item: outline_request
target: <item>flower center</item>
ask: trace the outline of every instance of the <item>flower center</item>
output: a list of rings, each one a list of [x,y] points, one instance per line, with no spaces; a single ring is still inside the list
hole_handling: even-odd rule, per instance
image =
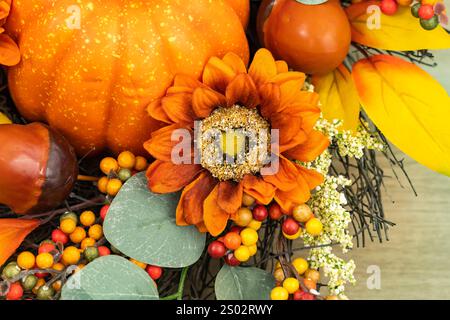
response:
[[[236,105],[230,108],[226,108],[220,107],[213,111],[210,116],[201,121],[201,128],[197,139],[197,143],[200,154],[201,165],[210,172],[213,176],[221,181],[232,180],[239,181],[247,174],[256,174],[267,164],[270,157],[270,148],[271,140],[269,123],[259,114],[257,110]]]

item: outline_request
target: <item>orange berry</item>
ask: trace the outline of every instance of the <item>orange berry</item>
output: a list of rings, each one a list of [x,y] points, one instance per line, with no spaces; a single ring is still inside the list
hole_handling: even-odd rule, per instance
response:
[[[316,290],[317,286],[315,282],[310,279],[303,279],[303,280],[305,287],[309,289],[310,290]]]
[[[230,232],[225,235],[223,243],[225,244],[226,248],[230,249],[231,250],[235,250],[240,247],[242,241],[241,240],[241,236],[238,234],[234,232]]]
[[[102,193],[105,194],[107,193],[107,186],[109,182],[109,180],[107,176],[100,178],[97,183],[98,190]]]
[[[316,270],[312,269],[308,269],[304,274],[304,277],[307,279],[309,279],[316,283],[319,282],[320,278],[320,272]]]
[[[130,170],[133,169],[136,163],[136,158],[134,154],[132,152],[128,151],[123,151],[125,152],[120,153],[118,157],[118,163],[121,168],[130,169]]]
[[[110,157],[105,157],[107,158],[102,159],[100,163],[100,168],[103,173],[107,175],[108,175],[112,172],[116,172],[119,168],[119,164],[118,163],[114,158]]]
[[[252,206],[255,202],[256,201],[255,198],[254,198],[246,193],[244,193],[242,199],[242,205],[248,207]]]
[[[81,256],[79,251],[76,247],[72,246],[69,246],[64,249],[62,256],[62,262],[66,265],[73,265],[77,264],[80,259]]]
[[[238,226],[244,227],[248,225],[252,220],[253,219],[253,215],[250,209],[246,208],[247,207],[243,207],[238,210],[237,215],[235,222]]]
[[[54,259],[51,253],[40,253],[36,258],[36,265],[41,269],[47,269],[52,267],[54,263]]]
[[[148,167],[148,162],[146,158],[139,156],[136,157],[136,162],[134,168],[137,171],[143,171],[147,169]]]
[[[80,248],[83,250],[87,249],[86,248],[95,246],[96,241],[95,240],[95,239],[89,237],[84,239],[83,240],[81,243]]]
[[[80,216],[80,220],[81,224],[87,227],[88,227],[94,224],[95,222],[96,217],[94,213],[91,211],[84,211]]]
[[[303,204],[296,206],[293,210],[293,218],[297,221],[301,223],[305,223],[306,222],[313,217],[313,213],[311,209],[308,205],[304,204]]]
[[[95,224],[89,228],[88,233],[89,237],[95,240],[98,240],[102,238],[103,236],[103,229],[101,225],[99,224]]]
[[[123,184],[121,180],[119,179],[110,179],[107,185],[107,194],[110,196],[116,196],[119,192]]]
[[[76,228],[69,236],[72,242],[77,244],[83,241],[86,237],[86,231],[81,227],[76,227]]]
[[[61,263],[56,263],[52,266],[52,270],[53,269],[57,271],[61,271],[65,269],[65,266]]]
[[[77,224],[74,220],[69,218],[64,218],[66,219],[61,220],[60,225],[60,230],[64,232],[66,234],[70,234],[74,232],[77,226]]]
[[[17,264],[20,268],[25,269],[29,269],[33,268],[35,264],[35,259],[36,261],[34,254],[28,251],[24,251],[18,255],[17,262]]]

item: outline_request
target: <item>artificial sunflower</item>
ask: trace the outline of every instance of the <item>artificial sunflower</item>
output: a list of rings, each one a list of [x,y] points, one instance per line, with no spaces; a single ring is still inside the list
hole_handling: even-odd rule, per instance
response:
[[[298,163],[313,161],[328,147],[329,141],[324,135],[313,128],[320,115],[318,94],[304,90],[305,74],[298,72],[290,72],[285,61],[276,61],[268,50],[262,49],[257,52],[249,69],[239,57],[231,52],[221,59],[214,57],[209,60],[205,67],[200,81],[185,75],[177,75],[164,97],[152,102],[148,108],[149,114],[168,125],[153,133],[150,140],[145,143],[146,150],[156,159],[147,172],[148,184],[151,191],[157,193],[170,193],[183,190],[176,211],[176,221],[178,225],[196,225],[200,231],[217,236],[226,228],[228,220],[236,218],[236,213],[241,206],[244,192],[253,197],[260,203],[268,205],[273,199],[279,204],[284,212],[289,212],[295,204],[305,203],[310,197],[310,191],[320,184],[324,178],[317,172],[305,168]],[[171,135],[178,129],[185,129],[196,143],[185,141],[190,154],[185,156],[193,159],[197,151],[200,155],[198,160],[191,163],[173,163],[173,150],[181,143]],[[212,129],[224,133],[236,132],[235,139],[224,138],[219,144],[212,142],[206,132]],[[257,130],[256,140],[260,142],[249,148],[241,135]],[[267,155],[275,153],[279,164],[276,170],[262,170],[269,168]],[[279,143],[277,148],[272,148],[270,133],[272,129],[278,129]],[[240,161],[215,161],[219,152],[232,156]],[[194,123],[200,123],[200,129],[194,131]]]

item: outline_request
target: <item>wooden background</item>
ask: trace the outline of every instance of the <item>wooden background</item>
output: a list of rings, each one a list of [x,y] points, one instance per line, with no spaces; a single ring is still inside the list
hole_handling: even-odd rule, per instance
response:
[[[356,275],[358,282],[354,287],[348,285],[347,294],[352,299],[450,299],[450,178],[436,173],[424,167],[398,152],[399,157],[405,157],[406,169],[418,193],[417,198],[408,188],[402,188],[394,178],[386,180],[386,191],[384,195],[385,210],[388,220],[396,222],[397,226],[391,229],[389,242],[381,243],[371,243],[365,248],[352,250],[347,256],[354,259],[357,266]],[[442,83],[445,88],[450,92],[450,50],[434,51],[439,67],[427,70]],[[379,266],[381,273],[381,289],[368,289],[366,282],[368,278],[373,273],[367,274],[367,268],[372,265]],[[387,161],[384,166],[387,174],[391,173]],[[450,0],[446,0],[446,6],[450,9]]]

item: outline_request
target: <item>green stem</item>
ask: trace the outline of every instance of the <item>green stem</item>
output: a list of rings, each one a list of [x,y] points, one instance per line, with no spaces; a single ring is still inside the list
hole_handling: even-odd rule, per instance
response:
[[[160,300],[182,300],[184,290],[185,282],[189,268],[190,267],[186,267],[184,268],[183,268],[181,273],[180,280],[177,293],[164,297],[160,298]]]

